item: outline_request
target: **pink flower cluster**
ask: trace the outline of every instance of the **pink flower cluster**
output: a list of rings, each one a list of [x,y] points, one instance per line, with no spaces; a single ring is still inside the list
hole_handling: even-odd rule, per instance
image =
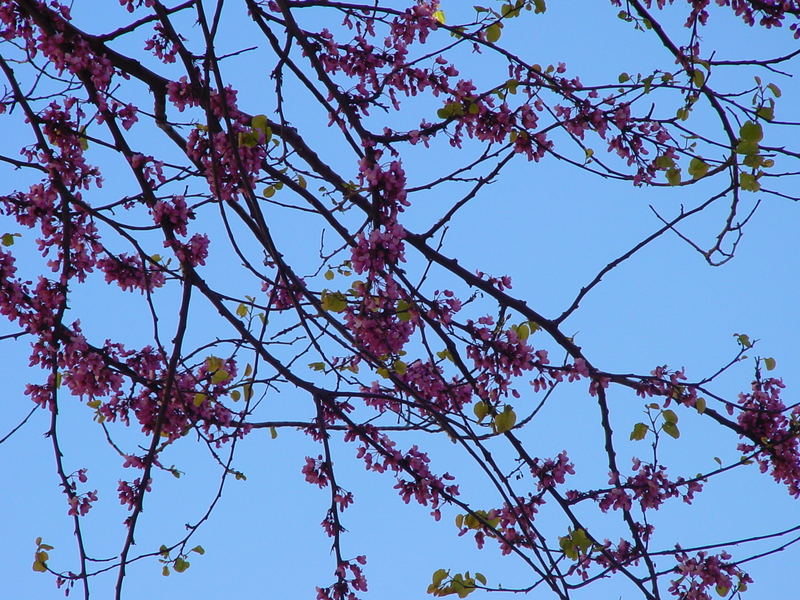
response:
[[[317,587],[317,600],[357,600],[356,592],[360,591],[366,592],[368,588],[366,579],[361,568],[366,562],[366,557],[361,555],[352,560],[341,561],[334,572],[338,582],[326,588]]]
[[[194,214],[189,208],[183,196],[175,196],[169,201],[159,201],[153,206],[152,210],[153,218],[156,224],[162,227],[166,227],[179,235],[183,236],[187,235],[187,225],[189,220],[194,218]]]
[[[695,480],[687,480],[679,476],[674,482],[669,480],[666,475],[666,468],[662,465],[657,466],[647,463],[642,463],[639,459],[633,458],[633,470],[636,474],[627,478],[623,485],[614,488],[599,497],[598,501],[600,509],[605,512],[610,509],[619,510],[630,510],[633,501],[637,499],[643,512],[649,509],[657,509],[669,498],[682,496],[684,503],[691,504],[695,494],[701,492],[703,488],[702,482]],[[615,485],[619,482],[619,477],[612,473],[608,482]]]
[[[97,501],[97,490],[95,490],[79,494],[77,492],[77,484],[76,480],[81,483],[86,483],[88,480],[86,473],[87,469],[80,469],[67,477],[69,487],[67,492],[69,508],[68,513],[71,516],[85,516],[92,507],[92,503]]]
[[[408,366],[406,372],[398,377],[409,388],[410,392],[400,391],[412,397],[412,401],[416,401],[420,403],[421,412],[448,413],[459,414],[463,407],[472,401],[472,391],[469,384],[461,383],[455,378],[448,380],[444,378],[442,368],[434,363],[416,360]],[[428,409],[429,405],[432,410]]]
[[[713,588],[718,596],[724,597],[734,590],[745,590],[748,583],[752,583],[751,577],[746,573],[742,571],[734,564],[730,563],[731,555],[726,552],[722,552],[718,555],[709,555],[706,551],[701,551],[691,558],[684,551],[676,554],[677,565],[675,570],[680,577],[672,582],[669,588],[670,593],[681,600],[711,600],[713,596],[709,593],[709,589]]]
[[[546,459],[540,464],[540,458],[535,458],[531,467],[531,472],[538,481],[537,486],[540,491],[554,487],[565,482],[567,476],[575,473],[574,466],[569,460],[566,449],[558,454],[555,459]]]
[[[364,461],[366,469],[379,473],[390,471],[395,473],[397,482],[395,486],[404,502],[409,503],[413,497],[421,506],[429,506],[433,509],[431,513],[437,521],[441,516],[439,508],[444,499],[442,495],[457,496],[459,492],[457,484],[445,483],[455,478],[448,473],[438,476],[432,473],[429,467],[430,458],[415,445],[405,453],[396,450],[394,441],[370,427],[364,427],[365,433],[359,434],[350,431],[346,436],[345,441],[361,440],[362,444],[358,446],[357,457]],[[412,480],[399,479],[402,473],[410,475]],[[373,443],[379,446],[382,450],[374,448]]]
[[[105,274],[106,283],[115,283],[123,290],[137,290],[150,292],[164,285],[166,280],[163,271],[147,267],[140,256],[131,256],[124,253],[117,256],[111,255],[97,261],[97,268]]]
[[[737,420],[748,441],[739,444],[738,449],[745,453],[756,452],[756,456],[761,472],[765,472],[771,468],[771,473],[775,481],[785,484],[793,497],[800,497],[800,416],[800,405],[788,410],[779,396],[785,384],[779,379],[769,378],[752,381],[752,392],[739,394],[740,410]]]

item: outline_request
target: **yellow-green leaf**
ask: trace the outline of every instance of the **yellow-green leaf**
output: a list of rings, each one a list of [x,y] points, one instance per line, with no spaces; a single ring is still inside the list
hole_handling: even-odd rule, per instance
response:
[[[515,413],[510,405],[506,405],[503,411],[495,416],[494,423],[497,433],[502,433],[512,429],[516,422],[516,415]]]
[[[173,567],[176,572],[181,573],[187,570],[190,566],[189,562],[179,557],[175,561]]]
[[[438,588],[442,582],[448,576],[448,571],[444,569],[439,569],[433,573],[432,580],[433,585]]]
[[[643,440],[649,430],[648,426],[644,423],[639,422],[635,424],[633,429],[630,435],[630,440],[637,441]]]
[[[672,437],[676,439],[680,438],[680,433],[678,428],[675,423],[669,422],[665,422],[662,427],[663,431]]]
[[[441,24],[445,24],[446,20],[445,19],[445,14],[442,10],[438,10],[433,13],[433,18]]]
[[[771,371],[775,369],[776,365],[776,360],[773,358],[765,358],[764,361],[765,366],[768,371]]]
[[[756,192],[760,190],[760,184],[757,179],[755,175],[748,173],[740,173],[740,177],[739,180],[741,189],[747,191]]]
[[[254,115],[251,120],[251,125],[253,128],[258,129],[265,132],[268,127],[268,121],[266,116],[262,114],[258,115]]]
[[[668,423],[676,424],[678,422],[678,418],[677,414],[673,411],[669,409],[662,411],[662,415],[665,421]]]
[[[760,123],[751,121],[747,121],[740,127],[740,137],[743,141],[760,142],[763,138],[763,129]]]
[[[483,401],[477,401],[473,407],[473,411],[477,419],[481,421],[487,416],[488,412],[488,405]]]
[[[321,298],[321,306],[324,310],[338,313],[344,311],[347,307],[347,302],[345,296],[340,292],[323,292]]]
[[[766,86],[766,87],[772,92],[774,96],[779,98],[782,94],[780,89],[776,84],[772,83],[771,83]]]
[[[680,169],[676,168],[671,168],[666,171],[666,178],[669,185],[675,186],[680,184],[681,180]]]
[[[227,380],[230,376],[230,375],[227,371],[223,369],[219,369],[213,373],[211,380],[213,384],[218,384],[223,382]]]
[[[701,178],[705,176],[709,169],[709,165],[704,162],[703,160],[698,157],[694,157],[690,162],[688,169],[688,173],[692,176],[693,179],[697,179]]]
[[[695,407],[698,413],[702,414],[705,412],[707,405],[706,400],[702,397],[697,398],[697,399],[695,403]]]
[[[248,313],[248,309],[246,305],[242,303],[240,303],[236,310],[236,314],[240,317],[244,318],[247,314]]]
[[[756,110],[757,116],[767,121],[772,121],[774,118],[774,107],[770,106],[762,106]]]
[[[501,26],[499,23],[495,23],[486,29],[486,40],[490,43],[495,43],[500,39],[501,35]]]

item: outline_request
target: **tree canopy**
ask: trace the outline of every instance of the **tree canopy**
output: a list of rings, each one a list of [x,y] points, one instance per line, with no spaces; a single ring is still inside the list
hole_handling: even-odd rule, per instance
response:
[[[142,572],[179,581],[216,560],[205,531],[219,521],[257,538],[319,522],[329,563],[327,578],[291,583],[298,597],[337,600],[377,597],[469,596],[506,591],[562,600],[598,597],[697,600],[743,597],[760,585],[750,566],[786,560],[800,527],[761,497],[800,497],[800,406],[786,398],[781,358],[738,312],[722,339],[705,339],[699,322],[739,301],[755,321],[770,293],[784,288],[791,256],[775,256],[747,281],[731,274],[742,252],[772,240],[749,232],[766,224],[779,239],[797,199],[797,68],[798,0],[612,0],[578,9],[555,0],[482,1],[194,0],[121,0],[118,4],[40,0],[9,0],[0,4],[0,123],[0,237],[0,339],[8,358],[0,452],[9,463],[47,455],[47,466],[26,475],[49,490],[67,530],[42,530],[11,555],[25,553],[26,577],[50,578],[66,595],[123,599]],[[417,529],[419,547],[442,536],[479,553],[436,558],[417,588],[369,558],[377,545],[398,553],[428,552],[348,532],[388,518],[400,532],[414,508],[421,505],[431,531]],[[668,298],[664,313],[643,301],[631,303],[630,328],[608,332],[615,309],[651,273],[643,298]],[[276,485],[268,496],[245,508],[227,501],[257,475]],[[719,525],[713,515],[744,492],[754,494],[741,521]],[[637,328],[647,321],[687,330],[676,347]],[[293,500],[292,477],[315,492],[315,509]],[[241,565],[278,558],[282,546],[272,541]],[[241,455],[283,452],[271,472]],[[689,274],[701,267],[708,281],[724,280],[728,293],[711,292]],[[708,530],[680,526],[688,509]],[[390,506],[373,488],[387,488],[398,501]],[[777,313],[791,338],[794,315]],[[233,580],[224,589],[247,595]]]

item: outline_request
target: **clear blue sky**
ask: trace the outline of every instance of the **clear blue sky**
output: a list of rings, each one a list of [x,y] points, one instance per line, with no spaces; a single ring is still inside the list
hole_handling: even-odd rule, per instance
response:
[[[765,197],[733,262],[714,270],[679,238],[667,235],[612,273],[565,325],[598,367],[611,371],[646,372],[657,365],[685,366],[690,379],[705,375],[731,358],[737,350],[732,333],[746,333],[760,341],[756,354],[775,357],[792,404],[798,384],[798,279],[800,260],[797,206],[788,201]],[[513,277],[515,292],[548,317],[558,315],[597,271],[659,226],[650,204],[669,216],[698,202],[713,186],[652,190],[601,180],[550,159],[536,165],[519,160],[456,218],[443,247],[470,268]],[[327,493],[305,483],[300,472],[304,456],[319,450],[303,433],[286,430],[275,440],[258,430],[239,444],[236,467],[247,474],[247,482],[230,481],[216,512],[194,539],[207,550],[185,573],[163,577],[152,559],[129,566],[126,598],[314,598],[314,587],[331,582],[334,563],[320,525],[328,502]],[[346,556],[367,554],[368,599],[399,600],[423,598],[432,573],[439,568],[484,572],[490,584],[525,585],[530,575],[513,557],[501,557],[492,546],[478,552],[468,536],[457,538],[451,510],[436,524],[422,507],[402,504],[389,477],[365,473],[350,448],[337,443],[334,451],[340,484],[355,493],[356,502],[344,515]],[[50,578],[30,570],[37,535],[53,546],[52,565],[75,565],[70,521],[52,464],[47,414],[40,412],[0,449],[6,491],[0,497],[0,579],[4,597],[25,600],[61,597]],[[650,34],[632,31],[608,2],[551,3],[546,15],[527,15],[508,26],[502,38],[535,63],[563,62],[586,83],[616,81],[617,74],[673,65]],[[751,467],[710,487],[691,507],[670,502],[654,518],[663,547],[755,535],[796,524],[797,506],[780,487]],[[124,514],[116,499],[116,480],[122,476],[120,458],[105,449],[102,432],[91,420],[91,410],[77,401],[64,409],[62,431],[69,468],[89,467],[89,489],[99,488],[100,501],[84,520],[94,557],[113,557],[122,545]],[[179,480],[159,473],[155,493],[148,496],[137,540],[137,550],[153,549],[182,535],[184,523],[197,520],[215,491],[219,472],[203,450],[185,439],[163,459],[187,473]],[[575,481],[604,483],[595,405],[578,386],[563,389],[524,438],[541,457],[568,449],[578,471]],[[96,340],[117,336],[133,346],[148,343],[142,299],[107,289],[99,276],[76,296],[72,309]],[[701,419],[682,413],[682,437],[661,450],[676,475],[714,468],[714,457],[736,457],[734,436],[714,433]],[[712,26],[704,33],[706,47],[719,47],[718,59],[764,56],[795,48],[788,31],[753,31],[713,8]],[[0,436],[28,412],[31,402],[21,393],[25,383],[43,378],[27,368],[27,347],[4,342],[0,365],[5,409]],[[258,51],[230,61],[229,82],[241,89],[240,104],[248,113],[268,113],[275,108],[263,52]],[[800,552],[794,548],[748,568],[755,580],[749,599],[783,597]],[[343,160],[323,119],[300,97],[289,103],[289,119],[307,134],[325,159],[354,173],[354,162]],[[273,230],[291,258],[312,264],[317,255],[319,232],[300,229],[302,221],[274,212]],[[431,449],[434,470],[457,474],[465,499],[484,499],[483,483],[447,441],[436,441]],[[426,182],[459,155],[433,154],[418,147],[404,155],[410,186]],[[206,273],[242,295],[259,291],[231,277],[230,254],[212,228],[212,258]],[[109,14],[99,18],[94,3],[76,2],[75,24],[96,33],[129,18],[123,9],[109,3]],[[424,197],[407,215],[410,230],[420,230],[452,202],[445,190]],[[229,2],[232,21],[222,36],[220,52],[263,42]],[[311,418],[312,408],[302,393],[267,398],[263,414]],[[620,441],[641,417],[642,401],[620,393],[613,398]],[[467,56],[461,71],[485,82],[504,78],[504,67],[484,58]],[[748,386],[753,369],[747,361],[722,379],[717,391],[731,396]],[[132,191],[132,184],[110,167],[103,191],[89,194],[93,203]],[[193,342],[231,333],[215,329],[212,312],[199,310],[191,324]],[[629,587],[614,581],[575,595],[575,599],[633,597]],[[800,103],[796,81],[772,75],[784,92],[777,110],[781,119]],[[687,229],[704,241],[716,234],[721,212],[692,221]],[[20,126],[4,115],[3,153],[11,154]],[[113,579],[100,577],[94,585],[96,598],[109,597]],[[443,1],[449,22],[458,22],[461,2]],[[3,194],[19,177],[2,165]],[[136,139],[144,148],[156,138],[145,127]],[[1,218],[0,233],[17,230],[7,218]],[[645,450],[621,443],[623,455]],[[138,436],[118,432],[133,448]],[[403,447],[417,441],[411,436],[397,436]],[[34,256],[21,263],[33,274]],[[410,103],[414,110],[430,110],[430,105]],[[35,236],[23,231],[22,248]],[[608,536],[615,540],[615,524],[608,524]]]

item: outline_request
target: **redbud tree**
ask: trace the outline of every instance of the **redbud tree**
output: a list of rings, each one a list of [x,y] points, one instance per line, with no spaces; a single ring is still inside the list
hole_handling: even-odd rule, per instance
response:
[[[226,520],[225,491],[248,483],[236,460],[239,447],[294,435],[313,450],[283,458],[322,500],[318,513],[285,514],[292,498],[263,500],[286,526],[298,520],[320,521],[330,552],[329,577],[297,589],[297,596],[329,600],[367,598],[368,581],[383,597],[387,583],[370,580],[369,550],[349,541],[346,526],[360,494],[347,483],[354,463],[398,496],[392,519],[420,504],[432,528],[444,525],[457,544],[504,558],[504,570],[443,559],[424,574],[427,590],[392,581],[404,598],[513,592],[544,598],[607,597],[698,600],[747,597],[753,559],[771,560],[797,540],[796,519],[755,536],[741,536],[736,526],[683,541],[662,517],[672,511],[709,509],[702,496],[778,485],[791,499],[800,496],[800,409],[787,400],[774,358],[760,355],[754,339],[738,331],[719,348],[719,367],[702,372],[688,361],[640,368],[632,347],[628,369],[584,343],[572,323],[608,279],[667,238],[715,273],[733,264],[754,218],[769,217],[770,203],[794,201],[798,153],[792,111],[780,86],[797,66],[798,0],[607,0],[598,31],[630,30],[655,63],[637,72],[636,47],[603,72],[539,58],[559,51],[538,45],[537,29],[557,26],[566,45],[597,49],[569,34],[582,9],[554,25],[555,0],[484,0],[479,4],[426,0],[203,0],[84,3],[61,0],[6,0],[0,6],[1,95],[0,306],[4,354],[22,354],[29,365],[21,390],[6,385],[3,445],[23,438],[32,452],[49,454],[73,548],[50,542],[47,530],[31,541],[32,568],[70,596],[124,599],[133,564],[175,577],[214,556],[202,536],[207,521]],[[556,305],[542,306],[516,282],[537,278],[537,263],[560,260],[532,239],[514,242],[529,266],[487,273],[474,258],[501,242],[505,233],[461,217],[516,173],[543,180],[552,164],[650,204],[651,233],[613,257]],[[175,458],[202,454],[214,464],[216,483],[176,537],[153,544],[147,528],[158,527],[158,489],[192,475],[191,459],[176,467]],[[575,459],[581,436],[570,423],[579,411],[596,447]],[[561,422],[558,451],[542,451],[548,413]],[[726,27],[739,36],[734,52],[706,43]],[[681,286],[679,268],[664,276],[664,286]],[[96,435],[75,440],[77,418]],[[466,225],[471,234],[451,244],[449,233]],[[107,456],[105,472],[87,466],[99,455]],[[704,444],[715,462],[693,459]],[[504,586],[507,568],[523,584]],[[686,423],[700,435],[680,437]],[[504,210],[498,199],[481,210]],[[90,524],[99,511],[105,526]],[[558,279],[537,284],[558,289]]]

